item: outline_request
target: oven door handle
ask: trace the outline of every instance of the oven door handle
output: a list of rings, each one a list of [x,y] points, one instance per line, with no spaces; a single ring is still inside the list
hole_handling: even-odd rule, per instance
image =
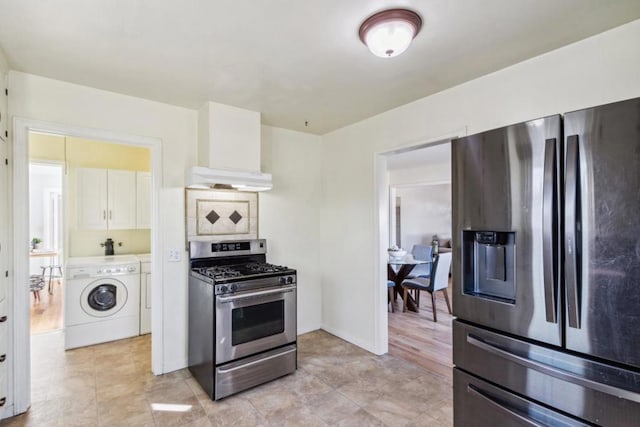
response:
[[[294,291],[296,288],[296,286],[291,286],[275,289],[261,291],[227,297],[217,297],[217,300],[222,303],[227,303],[236,301],[241,299],[250,298],[268,295],[275,294],[282,294]]]

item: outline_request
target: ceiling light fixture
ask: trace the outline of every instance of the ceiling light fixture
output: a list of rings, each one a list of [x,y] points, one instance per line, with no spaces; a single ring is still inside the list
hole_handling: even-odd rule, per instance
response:
[[[422,20],[418,14],[412,11],[405,9],[390,9],[376,13],[365,20],[360,27],[359,32],[360,39],[369,49],[375,56],[387,58],[397,56],[406,50],[415,36],[417,35],[421,28],[422,24]]]

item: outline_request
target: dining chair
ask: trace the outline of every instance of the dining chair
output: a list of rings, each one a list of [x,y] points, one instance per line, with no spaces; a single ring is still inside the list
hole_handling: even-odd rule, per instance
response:
[[[436,306],[435,299],[435,292],[442,291],[450,315],[452,312],[447,292],[449,272],[451,265],[452,253],[443,253],[438,255],[434,263],[430,279],[417,277],[403,280],[402,284],[403,290],[403,311],[406,311],[407,295],[409,289],[416,289],[416,306],[419,306],[419,295],[420,291],[426,291],[431,294],[433,317],[434,322],[437,322]]]
[[[424,261],[432,261],[432,247],[429,245],[413,245],[411,253],[414,259]],[[418,277],[423,278],[429,278],[431,273],[431,262],[426,264],[419,264],[415,266],[407,277],[408,278],[414,278]]]

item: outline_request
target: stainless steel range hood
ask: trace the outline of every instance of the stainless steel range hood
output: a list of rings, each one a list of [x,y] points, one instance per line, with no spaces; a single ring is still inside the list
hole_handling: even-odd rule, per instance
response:
[[[240,191],[264,191],[272,189],[272,176],[268,173],[255,172],[235,171],[196,166],[189,169],[185,178],[186,186],[190,188],[214,188],[217,186],[227,186]]]
[[[198,166],[191,167],[186,171],[185,186],[192,188],[230,188],[242,191],[263,191],[272,189],[272,174],[260,172],[261,131],[260,113],[213,102],[209,102],[199,111],[198,122]]]

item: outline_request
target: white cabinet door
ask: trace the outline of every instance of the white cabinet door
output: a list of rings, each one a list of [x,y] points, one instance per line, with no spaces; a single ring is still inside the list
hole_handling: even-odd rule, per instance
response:
[[[0,303],[0,418],[4,418],[12,414],[5,413],[6,404],[9,397],[8,394],[9,391],[7,386],[8,372],[8,360],[10,348],[7,341],[7,304],[5,300]]]
[[[101,169],[78,168],[76,171],[76,212],[77,228],[80,230],[103,230],[107,229],[107,216],[108,212],[107,199],[107,170]]]
[[[134,171],[118,170],[108,170],[108,229],[114,230],[117,229],[132,229],[136,228],[136,175]]]
[[[151,229],[151,182],[152,184],[151,173],[147,172],[137,172],[136,176],[137,192],[137,196],[136,201],[137,207],[136,211],[137,215],[136,222],[137,229]]]

